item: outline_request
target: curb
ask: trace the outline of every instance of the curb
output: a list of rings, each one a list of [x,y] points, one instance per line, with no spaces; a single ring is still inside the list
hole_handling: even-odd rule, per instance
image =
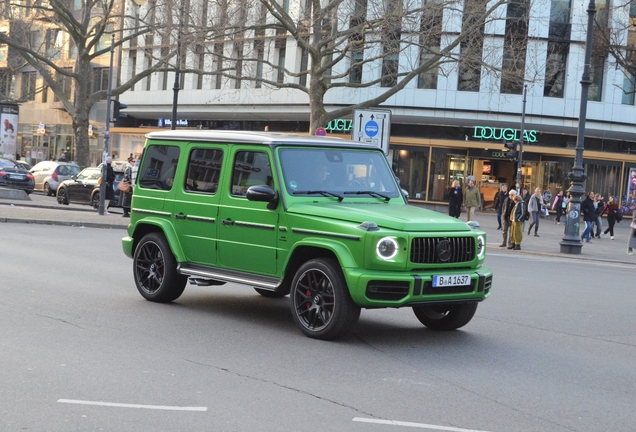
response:
[[[126,226],[115,224],[100,223],[90,222],[72,222],[58,221],[34,219],[10,218],[0,218],[0,223],[20,223],[27,224],[50,225],[67,226],[71,227],[90,228],[115,229],[124,229],[124,230],[128,227]]]

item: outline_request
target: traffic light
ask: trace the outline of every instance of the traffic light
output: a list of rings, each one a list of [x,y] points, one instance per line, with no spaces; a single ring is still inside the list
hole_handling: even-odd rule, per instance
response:
[[[504,147],[505,156],[513,161],[517,161],[518,156],[517,147],[517,143],[513,141],[509,141],[504,143],[505,149]]]
[[[113,122],[117,122],[121,116],[122,118],[127,116],[126,114],[119,112],[122,110],[128,108],[127,104],[120,103],[118,100],[114,100],[113,103],[113,116],[112,120]]]

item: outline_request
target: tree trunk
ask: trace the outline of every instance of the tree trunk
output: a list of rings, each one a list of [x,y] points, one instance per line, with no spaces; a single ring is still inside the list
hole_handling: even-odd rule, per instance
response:
[[[309,89],[310,124],[309,129],[310,135],[315,135],[316,129],[320,127],[326,127],[328,123],[327,113],[324,107],[324,98],[326,91],[322,78],[322,76],[317,75],[317,68],[312,68],[311,83]]]
[[[75,161],[82,168],[90,165],[89,156],[89,150],[88,127],[89,123],[88,112],[84,112],[82,113],[78,111],[78,115],[73,118],[73,128],[75,136],[76,148]]]

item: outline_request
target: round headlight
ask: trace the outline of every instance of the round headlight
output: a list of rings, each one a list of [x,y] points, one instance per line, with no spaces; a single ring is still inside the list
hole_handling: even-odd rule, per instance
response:
[[[480,258],[484,256],[485,254],[486,248],[486,244],[484,236],[480,235],[477,238],[477,253]]]
[[[377,253],[380,258],[387,260],[391,259],[397,255],[399,245],[395,239],[389,237],[385,237],[378,241],[376,248]]]

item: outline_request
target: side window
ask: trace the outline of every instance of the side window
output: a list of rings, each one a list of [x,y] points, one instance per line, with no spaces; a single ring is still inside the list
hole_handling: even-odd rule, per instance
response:
[[[176,146],[158,145],[151,145],[146,149],[142,167],[140,168],[139,183],[138,183],[141,188],[161,190],[171,190],[174,181],[174,177],[180,153],[180,148]]]
[[[255,185],[267,185],[273,188],[273,179],[268,154],[264,152],[246,151],[238,151],[236,155],[234,162],[232,178],[231,194],[235,196],[245,196],[248,188]]]
[[[223,150],[219,149],[199,148],[191,150],[189,158],[186,177],[184,187],[185,191],[213,194],[217,193],[218,184],[221,172],[223,157]]]

